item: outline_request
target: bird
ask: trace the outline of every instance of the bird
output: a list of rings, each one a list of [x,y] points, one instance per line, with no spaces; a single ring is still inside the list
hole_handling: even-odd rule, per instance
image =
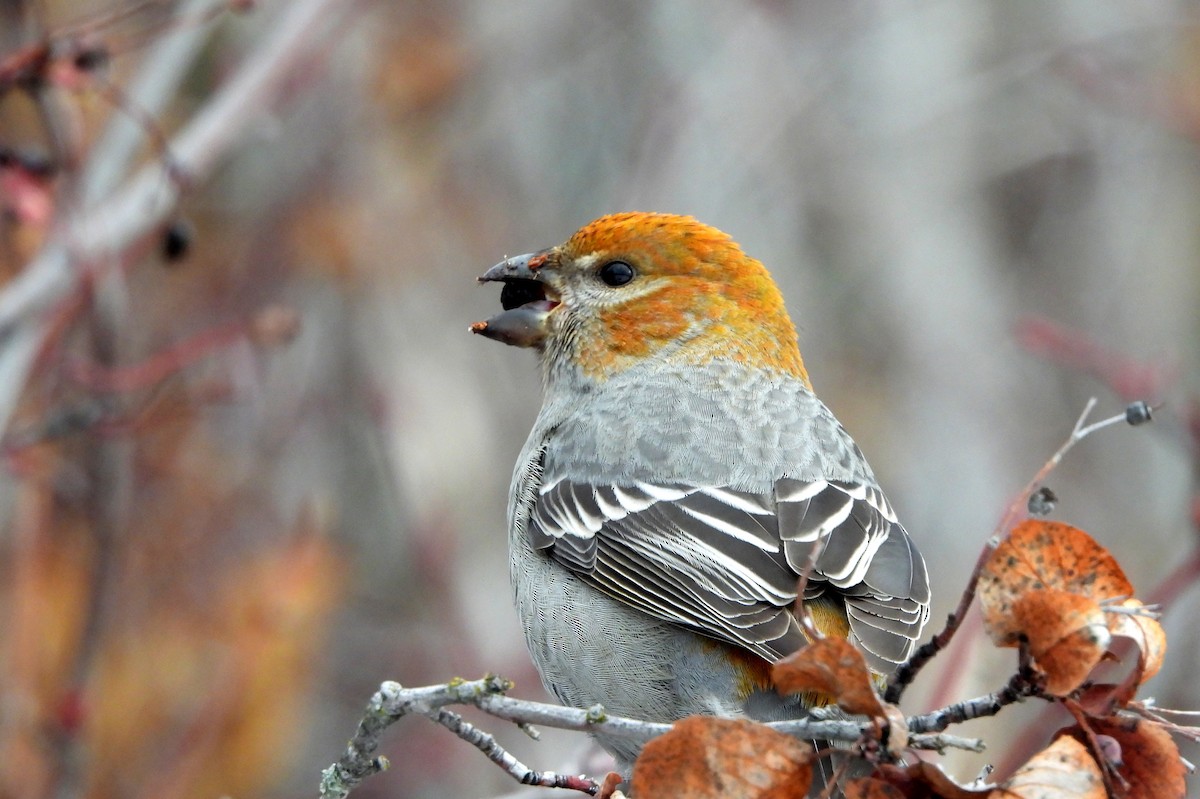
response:
[[[929,615],[930,587],[924,559],[897,517],[857,444],[813,390],[783,297],[767,269],[726,234],[689,216],[628,211],[600,217],[578,229],[564,244],[500,261],[477,280],[501,283],[501,312],[470,327],[475,334],[539,353],[543,403],[513,471],[508,510],[510,577],[524,638],[545,687],[564,705],[666,723],[697,714],[776,720],[801,716],[804,698],[779,696],[772,688],[769,666],[810,643],[797,611],[799,577],[814,556],[802,601],[820,635],[849,638],[878,676],[890,673],[911,654]],[[594,735],[626,774],[642,745],[617,736]]]

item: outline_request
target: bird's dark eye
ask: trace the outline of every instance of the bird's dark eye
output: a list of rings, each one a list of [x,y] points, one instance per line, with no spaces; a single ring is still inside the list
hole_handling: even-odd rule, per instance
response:
[[[635,275],[633,268],[628,263],[621,261],[613,261],[602,266],[598,273],[600,278],[606,285],[615,287],[624,285],[632,281]]]

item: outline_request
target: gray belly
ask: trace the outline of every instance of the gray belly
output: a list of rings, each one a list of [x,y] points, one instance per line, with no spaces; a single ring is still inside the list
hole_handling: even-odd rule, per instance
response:
[[[514,542],[512,575],[517,604],[529,650],[545,686],[565,705],[584,709],[601,703],[609,714],[667,723],[693,714],[744,715],[742,702],[738,698],[737,676],[722,656],[721,649],[693,634],[627,606],[572,577],[565,568],[525,545]],[[620,759],[630,762],[636,757],[638,745],[597,735],[599,743]]]

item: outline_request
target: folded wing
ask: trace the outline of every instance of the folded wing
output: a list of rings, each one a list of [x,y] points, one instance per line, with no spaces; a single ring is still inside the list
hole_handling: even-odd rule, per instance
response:
[[[885,673],[908,657],[928,615],[929,591],[924,562],[883,496],[874,486],[820,480],[809,482],[780,479],[771,493],[758,494],[720,486],[637,482],[621,485],[594,485],[559,479],[542,485],[534,505],[529,530],[533,544],[600,590],[647,613],[752,650],[772,662],[803,646],[806,640],[793,613],[798,578],[815,546],[821,548],[805,594],[808,600],[828,594],[844,600],[851,631],[873,668]]]

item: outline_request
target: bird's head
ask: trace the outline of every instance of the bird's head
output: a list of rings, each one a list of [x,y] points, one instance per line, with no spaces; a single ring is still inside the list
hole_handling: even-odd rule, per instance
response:
[[[604,216],[580,228],[563,245],[504,260],[479,277],[481,282],[502,281],[502,313],[471,326],[471,331],[512,345],[539,349],[549,365],[574,367],[592,380],[602,380],[638,364],[660,359],[678,359],[698,363],[723,358],[791,374],[807,381],[792,324],[775,283],[761,263],[745,254],[729,235],[686,216],[633,212]]]

